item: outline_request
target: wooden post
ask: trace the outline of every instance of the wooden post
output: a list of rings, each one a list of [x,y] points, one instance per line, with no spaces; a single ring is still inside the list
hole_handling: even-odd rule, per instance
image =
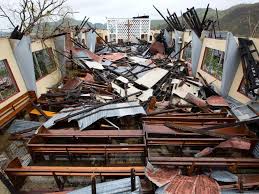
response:
[[[131,192],[135,191],[136,189],[136,185],[135,174],[135,170],[133,167],[131,170]]]
[[[96,180],[95,176],[92,176],[91,181],[91,188],[92,194],[96,194]]]

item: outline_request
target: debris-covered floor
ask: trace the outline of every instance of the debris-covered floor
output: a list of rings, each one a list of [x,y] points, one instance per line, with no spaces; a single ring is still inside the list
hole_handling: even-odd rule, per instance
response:
[[[147,182],[151,181],[154,185],[144,183],[150,193],[154,188],[158,188],[157,193],[171,193],[176,190],[180,193],[188,192],[186,184],[190,184],[189,193],[194,190],[198,193],[218,193],[222,190],[230,189],[243,190],[257,187],[259,178],[257,167],[259,163],[255,132],[253,132],[253,123],[258,120],[238,121],[235,115],[231,112],[230,102],[218,95],[208,83],[200,75],[200,79],[194,78],[191,74],[191,69],[187,62],[170,60],[166,55],[160,53],[156,54],[151,52],[152,45],[144,48],[137,45],[130,46],[106,48],[95,54],[86,49],[77,48],[71,61],[73,72],[72,76],[64,78],[61,83],[41,96],[30,115],[32,120],[40,119],[45,122],[15,120],[7,131],[12,134],[10,139],[27,141],[27,149],[31,157],[24,158],[25,153],[19,156],[24,162],[29,161],[27,166],[20,167],[21,163],[16,159],[9,163],[5,172],[14,185],[22,191],[38,190],[72,190],[91,184],[91,179],[86,180],[80,176],[97,176],[98,182],[132,175],[131,169],[135,169],[135,174]],[[34,175],[49,176],[53,178],[41,178]],[[78,178],[64,178],[68,176],[79,176]],[[125,53],[117,52],[112,50],[123,50]],[[26,175],[31,177],[25,180]],[[141,56],[145,51],[145,57]]]
[[[8,126],[6,133],[2,138],[7,147],[1,155],[2,177],[13,192],[30,193],[46,193],[50,192],[65,193],[149,193],[166,193],[197,193],[212,194],[232,192],[258,192],[259,178],[259,167],[258,118],[255,104],[241,105],[231,98],[223,98],[200,73],[198,77],[193,76],[191,62],[180,60],[178,56],[191,42],[187,43],[179,52],[175,52],[174,48],[167,44],[163,37],[165,31],[161,31],[155,42],[151,44],[140,39],[137,43],[129,43],[111,44],[104,40],[102,45],[96,45],[95,52],[92,52],[77,40],[72,37],[73,46],[69,52],[60,53],[66,60],[65,74],[59,83],[40,96],[37,101],[30,103],[30,112],[22,111]],[[190,27],[200,39],[203,30],[207,30],[211,24],[205,14],[203,23],[193,25],[196,14],[194,8],[184,13],[184,19],[192,24]],[[185,31],[176,17],[173,21],[169,20],[169,24],[176,29]],[[251,111],[244,115],[241,108]]]

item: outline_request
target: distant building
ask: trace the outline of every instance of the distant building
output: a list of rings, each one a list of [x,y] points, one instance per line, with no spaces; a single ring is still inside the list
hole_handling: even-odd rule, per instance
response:
[[[107,18],[108,42],[109,41],[110,42],[115,41],[116,43],[123,42],[138,42],[137,39],[139,39],[149,41],[150,35],[150,18],[147,16],[144,17],[124,18]]]

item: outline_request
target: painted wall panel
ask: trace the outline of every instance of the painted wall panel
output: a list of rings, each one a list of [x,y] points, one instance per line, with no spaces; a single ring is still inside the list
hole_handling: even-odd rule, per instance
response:
[[[54,39],[48,39],[43,42],[41,41],[37,41],[33,42],[31,46],[32,48],[32,52],[38,51],[43,49],[47,47],[51,47],[53,50],[54,57],[57,65],[57,70],[40,79],[37,81],[36,82],[37,89],[36,93],[38,97],[42,94],[44,93],[50,88],[55,85],[60,81],[62,77],[58,60],[57,56],[54,51],[55,49]]]
[[[11,45],[9,39],[4,38],[0,38],[0,60],[8,59],[7,60],[8,63],[19,90],[19,92],[12,96],[0,103],[0,109],[2,108],[14,100],[27,92],[27,89],[23,78],[19,68],[16,62]]]

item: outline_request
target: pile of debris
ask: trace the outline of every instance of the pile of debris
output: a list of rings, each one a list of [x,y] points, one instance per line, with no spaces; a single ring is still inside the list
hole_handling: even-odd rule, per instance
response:
[[[192,76],[190,67],[187,62],[176,60],[171,56],[171,50],[167,48],[163,41],[157,41],[151,45],[140,42],[140,44],[133,44],[124,46],[105,44],[108,46],[94,54],[78,42],[68,55],[64,54],[67,59],[68,76],[63,78],[61,83],[44,94],[39,98],[33,114],[44,116],[45,121],[35,132],[35,127],[38,123],[28,127],[23,127],[19,130],[10,130],[18,139],[29,138],[27,146],[33,161],[29,166],[22,166],[17,158],[10,162],[5,172],[17,190],[22,187],[27,176],[53,176],[60,190],[65,190],[64,185],[69,183],[67,176],[92,176],[92,186],[84,188],[77,192],[110,193],[117,189],[127,193],[132,192],[139,193],[145,190],[151,194],[154,187],[157,193],[217,193],[228,190],[241,191],[258,189],[259,143],[255,132],[251,126],[259,121],[258,117],[248,120],[240,121],[231,113],[228,102],[218,94],[212,88],[200,74],[198,78]],[[131,177],[113,182],[96,184],[95,177],[110,177],[114,178]],[[55,161],[62,161],[62,165],[56,165]],[[172,22],[177,23],[170,15]],[[126,185],[122,189],[120,184]],[[113,188],[106,189],[107,185]],[[178,24],[179,29],[183,27]]]

